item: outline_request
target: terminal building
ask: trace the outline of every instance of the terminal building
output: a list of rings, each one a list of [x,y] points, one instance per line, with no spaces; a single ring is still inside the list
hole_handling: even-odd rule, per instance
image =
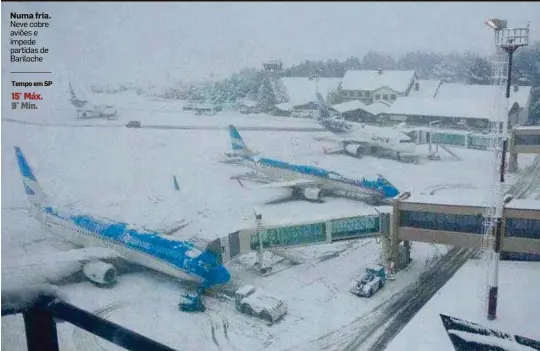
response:
[[[393,246],[397,246],[400,241],[417,241],[444,244],[479,249],[487,246],[484,241],[485,221],[485,206],[480,199],[457,199],[435,196],[425,195],[421,196],[412,196],[396,200],[393,207],[391,233]],[[503,258],[527,260],[540,260],[540,201],[524,200],[515,199],[506,204],[504,211],[504,220],[502,246]]]

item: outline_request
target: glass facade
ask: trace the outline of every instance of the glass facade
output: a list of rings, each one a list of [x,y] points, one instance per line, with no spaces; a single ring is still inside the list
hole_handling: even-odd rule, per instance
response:
[[[530,219],[506,218],[506,237],[514,237],[536,239],[540,239],[540,220]]]
[[[441,144],[454,145],[465,146],[466,144],[467,135],[461,134],[453,134],[447,133],[433,132],[432,138],[432,142]]]
[[[540,145],[540,135],[516,135],[514,141],[515,141],[515,145]]]
[[[434,230],[449,231],[465,233],[483,234],[483,215],[468,215],[448,214],[424,212],[406,211],[400,211],[400,226]]]
[[[311,243],[324,242],[326,241],[326,232],[324,223],[315,223],[313,224],[302,225],[279,228],[268,228],[263,234],[263,247],[280,247],[298,245]],[[257,234],[251,235],[250,246],[252,250],[257,250],[259,246],[259,239]]]
[[[348,218],[332,220],[330,223],[331,227],[332,239],[348,238],[353,237],[360,237],[367,234],[371,234],[379,232],[379,225],[380,223],[378,214],[373,216],[365,216]]]
[[[482,135],[469,135],[469,141],[468,148],[474,149],[487,150],[489,146],[490,138],[486,136]]]

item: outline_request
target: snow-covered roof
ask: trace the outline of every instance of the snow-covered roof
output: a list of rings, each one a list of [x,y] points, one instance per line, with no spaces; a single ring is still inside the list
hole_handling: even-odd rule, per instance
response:
[[[348,70],[345,74],[342,83],[342,90],[362,90],[373,91],[383,87],[387,87],[398,92],[405,92],[408,88],[415,75],[415,71],[389,70],[381,70],[380,72],[377,70]]]
[[[353,111],[360,109],[364,110],[374,115],[377,115],[386,111],[389,106],[383,103],[377,102],[373,103],[369,105],[364,104],[361,100],[352,100],[347,102],[342,103],[331,106],[332,108],[341,113]]]
[[[414,194],[407,198],[399,201],[405,203],[438,204],[439,205],[459,206],[476,207],[485,207],[485,201],[481,198],[473,196],[466,198],[462,196],[440,195],[430,195]]]
[[[288,98],[288,102],[293,103],[295,106],[300,105],[304,105],[316,101],[316,91],[320,92],[322,96],[326,99],[329,92],[337,90],[338,86],[341,81],[341,78],[319,78],[318,81],[314,79],[313,80],[303,77],[282,77],[279,82],[285,87],[285,92]]]
[[[299,104],[292,102],[284,102],[286,103],[282,103],[274,106],[280,110],[285,111],[291,111],[295,108],[294,107],[299,105]]]
[[[430,98],[435,97],[435,93],[436,94],[438,89],[442,82],[441,80],[419,80],[419,90],[411,89],[408,96],[415,97],[421,97]]]
[[[514,128],[517,130],[538,130],[540,129],[540,125],[533,125],[531,126],[518,126]]]
[[[523,209],[535,210],[540,211],[540,200],[526,199],[512,199],[506,206],[506,208],[517,209]]]
[[[489,112],[493,109],[490,104],[490,100],[469,98],[431,98],[409,97],[398,98],[384,113],[395,115],[411,115],[426,116],[443,117],[466,118],[486,119],[491,120],[498,117],[493,115]]]
[[[253,290],[257,290],[256,289],[253,285],[245,285],[243,286],[237,290],[237,293],[243,295],[245,295],[249,293]]]
[[[477,85],[458,83],[442,83],[435,97],[438,98],[463,98],[484,99],[488,101],[493,101],[494,85]],[[512,86],[509,94],[513,104],[513,102],[517,102],[520,107],[525,107],[529,101],[532,87],[530,86],[519,86],[517,93]],[[505,93],[504,89],[499,89],[501,94]]]

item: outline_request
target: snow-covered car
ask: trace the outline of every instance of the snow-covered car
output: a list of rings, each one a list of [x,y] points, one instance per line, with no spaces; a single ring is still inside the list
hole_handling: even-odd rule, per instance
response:
[[[288,309],[286,303],[280,299],[276,297],[264,294],[251,285],[245,285],[236,291],[235,296],[235,306],[237,310],[244,314],[260,318],[266,321],[271,325],[288,313]]]
[[[140,128],[141,126],[141,122],[139,121],[131,121],[126,124],[127,129],[128,128]]]
[[[379,265],[375,266],[370,266],[366,267],[365,274],[360,278],[355,279],[352,284],[350,291],[353,294],[362,297],[370,297],[382,288],[385,284],[386,280],[385,268]]]

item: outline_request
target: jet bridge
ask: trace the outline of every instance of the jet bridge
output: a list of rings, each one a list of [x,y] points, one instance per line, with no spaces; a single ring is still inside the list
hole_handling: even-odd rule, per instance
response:
[[[308,222],[264,225],[262,232],[262,245],[264,249],[297,247],[318,244],[331,243],[336,241],[367,238],[381,234],[381,230],[386,230],[389,236],[390,220],[389,214],[393,208],[387,206],[375,208],[372,212],[356,216],[335,218],[329,218]],[[217,239],[208,244],[208,249],[215,253],[219,261],[225,263],[239,256],[259,249],[259,240],[257,228],[246,228]]]

